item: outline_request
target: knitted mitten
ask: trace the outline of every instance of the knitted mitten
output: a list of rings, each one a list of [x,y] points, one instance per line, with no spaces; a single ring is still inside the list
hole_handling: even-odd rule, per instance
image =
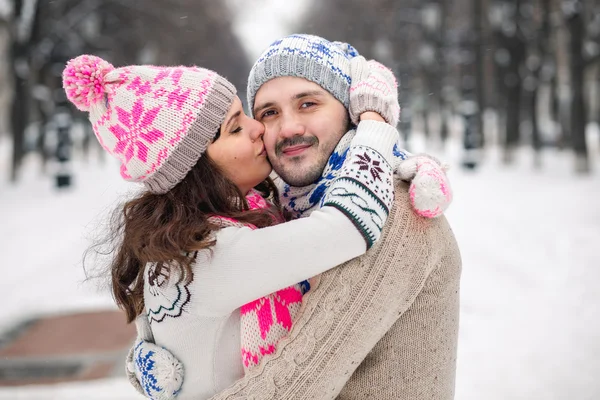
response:
[[[133,349],[132,360],[128,356],[127,368],[128,378],[135,388],[142,394],[148,398],[155,400],[170,400],[175,398],[181,388],[183,381],[183,366],[169,351],[145,340],[139,340]]]
[[[452,200],[452,191],[447,177],[445,172],[448,168],[447,164],[442,165],[438,160],[431,156],[427,155],[415,155],[401,162],[397,165],[396,172],[402,180],[410,181],[409,193],[411,202],[414,209],[417,214],[423,217],[430,218],[434,218],[442,214],[448,207]]]
[[[138,335],[134,344],[127,355],[126,364],[126,373],[129,381],[139,393],[153,400],[171,400],[175,398],[181,389],[183,382],[184,369],[180,361],[176,359],[174,355],[167,350],[155,344],[148,322],[143,314],[136,319],[136,324]]]
[[[352,122],[357,125],[361,114],[368,111],[378,112],[386,122],[395,127],[398,124],[400,109],[398,98],[397,82],[391,70],[374,60],[367,61],[361,56],[356,56],[350,62],[350,71],[351,79],[349,111]]]

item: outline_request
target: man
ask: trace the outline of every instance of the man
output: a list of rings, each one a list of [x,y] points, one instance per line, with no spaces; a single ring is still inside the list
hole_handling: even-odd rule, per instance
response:
[[[453,234],[444,218],[422,219],[410,207],[408,186],[399,181],[396,186],[395,201],[381,239],[367,254],[323,274],[304,299],[303,310],[294,324],[289,336],[278,344],[276,354],[267,358],[238,382],[213,398],[306,399],[452,399],[454,395],[458,322],[459,281],[461,264],[459,252]],[[356,54],[353,49],[312,36],[294,35],[276,42],[267,49],[255,64],[250,74],[248,86],[248,102],[254,117],[266,126],[264,142],[274,169],[282,180],[281,199],[284,206],[298,217],[305,216],[319,204],[325,187],[335,174],[350,121],[354,122],[363,110],[348,109],[350,95],[363,89],[350,87],[349,71],[351,61]],[[382,102],[368,107],[384,117],[393,114]],[[428,161],[416,161],[413,168],[428,168]],[[431,215],[435,210],[421,210],[422,215]]]

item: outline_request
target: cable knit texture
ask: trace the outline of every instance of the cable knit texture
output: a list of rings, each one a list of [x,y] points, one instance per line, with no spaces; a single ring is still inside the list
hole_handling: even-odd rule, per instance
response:
[[[427,219],[417,216],[410,207],[407,184],[398,182],[394,204],[381,239],[364,255],[322,274],[318,286],[305,295],[300,317],[294,324],[290,336],[280,342],[276,353],[265,358],[262,363],[231,387],[217,395],[213,399],[333,399],[387,399],[414,400],[429,399],[444,400],[453,398],[457,348],[459,285],[461,258],[454,236],[445,218]]]

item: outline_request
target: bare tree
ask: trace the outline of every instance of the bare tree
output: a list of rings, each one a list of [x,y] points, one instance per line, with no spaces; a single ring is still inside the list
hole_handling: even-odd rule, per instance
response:
[[[400,129],[407,140],[411,129],[412,106],[417,95],[425,102],[430,98],[438,109],[441,96],[441,88],[444,77],[444,63],[440,60],[443,55],[443,34],[441,30],[446,9],[445,0],[429,1],[425,6],[417,0],[373,0],[367,4],[360,0],[332,0],[328,1],[315,1],[311,9],[300,24],[298,31],[319,35],[331,40],[339,40],[351,43],[365,58],[375,58],[391,68],[399,79],[402,111]],[[429,23],[429,31],[425,33],[425,27]],[[421,111],[428,107],[421,105]]]
[[[562,5],[565,21],[570,33],[570,56],[571,102],[570,113],[572,146],[576,157],[576,162],[575,167],[577,172],[582,173],[590,173],[590,167],[585,133],[587,122],[587,117],[586,106],[584,98],[584,81],[586,64],[583,51],[583,44],[586,34],[583,13],[583,5],[581,0],[565,0]]]
[[[525,44],[525,51],[524,64],[522,68],[524,105],[523,109],[524,113],[522,120],[529,121],[531,144],[535,152],[534,165],[537,168],[541,167],[541,156],[542,140],[540,132],[538,109],[540,83],[542,68],[546,65],[546,81],[551,77],[549,69],[551,60],[548,35],[550,31],[549,26],[549,14],[550,0],[523,0],[520,11],[520,24]]]
[[[10,47],[9,60],[11,68],[13,83],[13,94],[10,118],[10,126],[13,136],[13,152],[11,174],[11,181],[17,181],[17,174],[25,152],[24,145],[25,131],[29,117],[29,104],[30,98],[29,94],[28,75],[30,70],[29,55],[31,48],[31,39],[36,21],[39,21],[38,11],[39,5],[38,0],[13,0],[13,15],[9,22]]]
[[[116,0],[56,0],[51,2],[35,0],[11,0],[14,10],[9,21],[11,36],[10,62],[14,84],[11,118],[11,129],[13,137],[13,166],[11,176],[13,181],[17,179],[19,166],[24,154],[24,131],[31,123],[38,119],[40,128],[37,150],[44,154],[43,143],[48,122],[58,108],[69,106],[61,89],[61,73],[65,63],[71,58],[83,53],[97,54],[109,59],[115,66],[138,63],[151,63],[167,65],[197,65],[216,70],[231,80],[241,91],[242,98],[249,69],[249,64],[240,42],[232,31],[229,9],[223,3],[209,0],[152,0],[138,1]],[[71,114],[83,120],[83,115],[71,108]]]
[[[526,54],[525,39],[522,29],[523,25],[520,12],[525,0],[506,1],[505,0],[492,2],[491,17],[495,29],[496,47],[495,59],[497,68],[496,72],[499,91],[502,95],[500,101],[500,107],[505,110],[504,139],[504,148],[503,161],[507,164],[514,162],[514,153],[520,142],[520,130],[523,82],[521,73]]]
[[[411,107],[423,115],[425,135],[429,133],[427,120],[435,113],[445,117],[447,109],[467,111],[464,148],[479,148],[483,146],[485,135],[482,117],[485,107],[495,106],[499,117],[504,163],[513,163],[516,148],[526,143],[536,151],[535,165],[539,167],[541,162],[540,152],[544,146],[564,144],[574,149],[578,159],[576,169],[581,172],[588,169],[584,132],[591,113],[600,118],[600,113],[590,109],[585,97],[587,93],[583,80],[596,69],[600,73],[600,3],[596,0],[430,0],[420,2],[413,0],[373,0],[367,3],[359,0],[316,1],[297,30],[320,35],[332,40],[350,41],[365,57],[374,57],[393,68],[401,82],[402,124],[411,116]],[[550,140],[543,128],[541,116],[561,123],[561,140]],[[570,77],[571,100],[567,104],[564,90],[566,77]],[[444,137],[448,134],[443,117],[439,136]],[[550,96],[540,97],[542,87],[552,92]],[[584,10],[568,13],[564,10]],[[470,106],[458,108],[458,104]],[[551,101],[542,103],[547,98]]]

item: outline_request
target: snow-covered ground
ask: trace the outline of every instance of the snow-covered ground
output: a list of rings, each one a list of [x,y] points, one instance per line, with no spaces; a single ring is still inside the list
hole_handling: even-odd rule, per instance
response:
[[[456,199],[447,214],[459,241],[463,257],[461,324],[456,400],[557,399],[600,399],[600,384],[597,379],[600,368],[600,265],[600,187],[600,173],[590,177],[574,177],[570,155],[553,152],[544,153],[544,169],[538,172],[531,168],[531,156],[526,150],[520,154],[518,165],[501,169],[496,152],[490,151],[486,156],[487,164],[477,172],[465,172],[455,165],[450,172]],[[0,328],[6,328],[23,318],[37,314],[114,307],[108,291],[97,290],[96,283],[83,283],[82,255],[108,211],[132,189],[120,180],[116,166],[109,159],[103,166],[96,161],[76,164],[76,189],[59,194],[53,189],[49,178],[38,175],[34,163],[30,159],[20,185],[13,187],[4,180],[8,157],[7,142],[0,142],[0,244],[4,264],[0,295]],[[0,388],[0,399],[137,399],[137,395],[122,378],[83,383],[41,387]],[[456,165],[460,155],[455,146],[442,157]]]
[[[0,399],[5,400],[113,400],[142,400],[145,398],[138,394],[126,380],[122,378],[113,378],[109,379],[80,383],[73,383],[57,385],[41,386],[34,386],[19,388],[4,388],[0,389]]]
[[[524,400],[529,399],[600,399],[600,383],[597,376],[600,371],[600,295],[596,283],[600,278],[600,254],[597,250],[600,235],[600,178],[573,178],[571,158],[562,156],[546,157],[548,165],[544,172],[536,173],[526,166],[505,170],[490,167],[473,176],[459,171],[452,177],[456,198],[448,215],[459,241],[464,260],[458,369],[457,400],[496,399]]]
[[[130,188],[110,171],[114,165],[109,159],[104,169],[97,161],[91,165],[77,163],[76,189],[60,192],[54,188],[52,176],[40,176],[38,163],[31,159],[26,159],[21,181],[16,187],[8,183],[4,171],[8,171],[9,152],[6,143],[1,143],[0,148],[0,169],[3,173],[0,182],[0,247],[7,263],[4,269],[6,277],[1,282],[2,291],[0,295],[5,304],[0,315],[0,329],[5,329],[19,319],[40,313],[94,309],[101,307],[112,307],[113,303],[107,291],[100,290],[98,280],[86,281],[82,265],[83,253],[97,233],[110,209]]]

